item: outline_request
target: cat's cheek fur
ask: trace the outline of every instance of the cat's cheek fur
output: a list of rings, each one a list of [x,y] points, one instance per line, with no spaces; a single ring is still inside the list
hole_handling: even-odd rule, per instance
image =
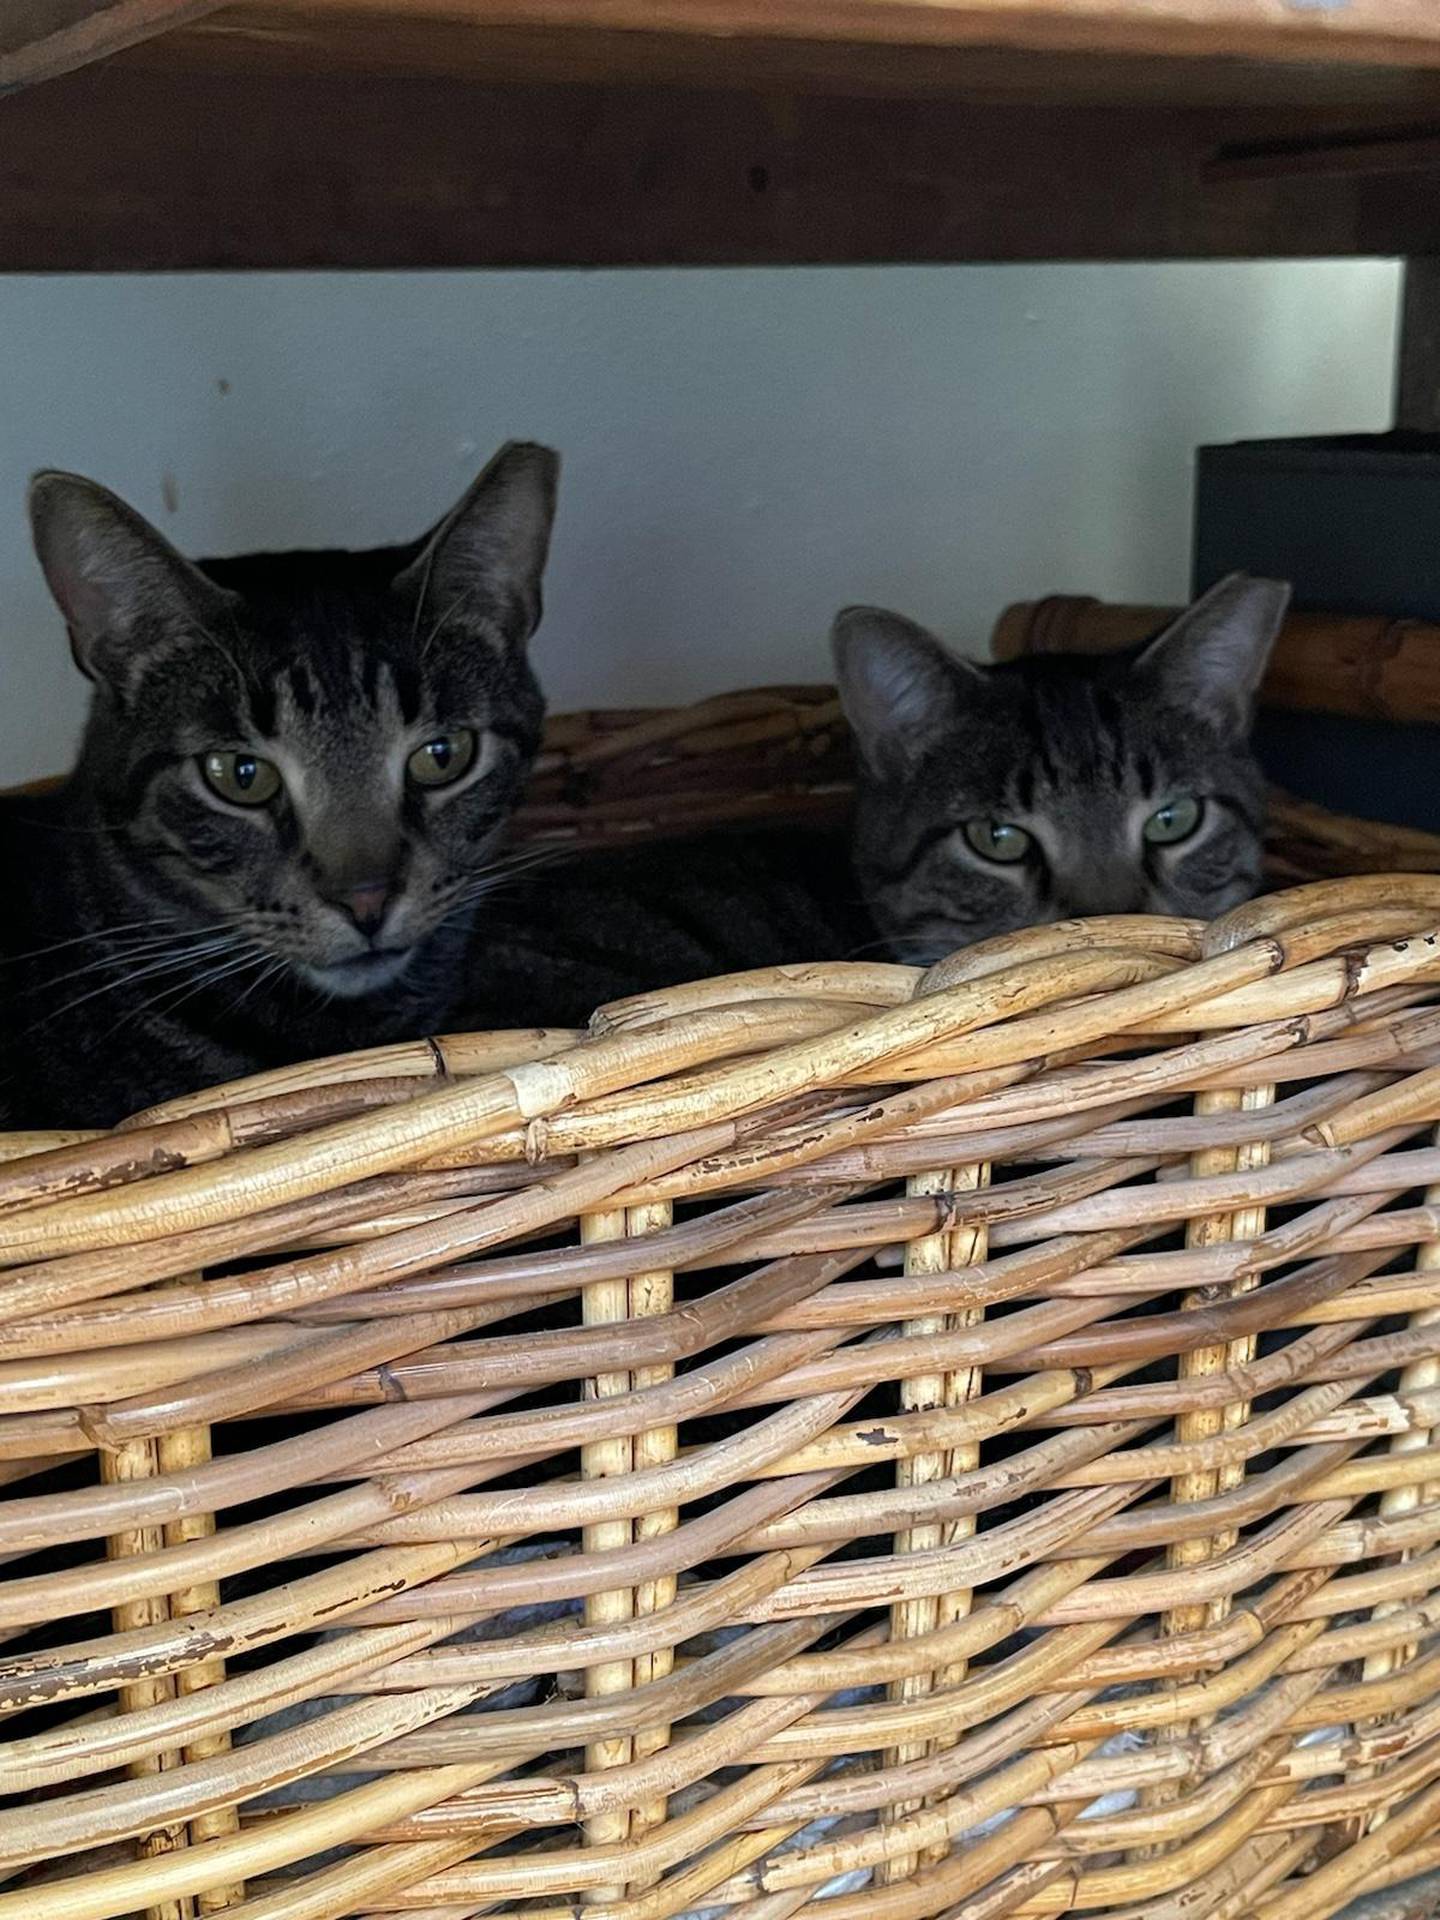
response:
[[[959,948],[1001,932],[1062,917],[1053,902],[1045,897],[1029,864],[987,870],[946,844],[934,848],[898,880],[874,850],[879,838],[867,835],[869,858],[862,853],[856,864],[863,894],[892,952],[904,963],[928,966]]]
[[[1261,846],[1256,836],[1238,822],[1225,819],[1192,848],[1182,846],[1167,860],[1163,886],[1156,889],[1156,898],[1165,903],[1154,910],[1203,918],[1214,918],[1254,896],[1262,882]]]

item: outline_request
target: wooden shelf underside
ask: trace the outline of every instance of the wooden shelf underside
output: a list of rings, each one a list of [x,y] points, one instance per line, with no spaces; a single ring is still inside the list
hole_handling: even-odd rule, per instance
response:
[[[744,263],[1138,258],[1440,252],[1440,0],[769,0],[271,0],[259,6],[176,0],[8,0],[0,36],[0,256],[0,269]]]

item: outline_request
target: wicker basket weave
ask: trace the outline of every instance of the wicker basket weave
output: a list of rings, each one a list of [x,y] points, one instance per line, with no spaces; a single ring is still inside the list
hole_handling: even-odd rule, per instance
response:
[[[847,962],[731,977],[604,1009],[588,1031],[447,1038],[291,1071],[172,1104],[99,1139],[10,1139],[0,1178],[0,1920],[381,1915],[652,1919],[703,1911],[779,1920],[823,1891],[829,1920],[1096,1914],[1129,1920],[1316,1920],[1440,1862],[1440,877],[1335,879],[1267,897],[1212,925],[1133,917],[1047,927],[967,951],[931,970]],[[585,808],[615,803],[627,834],[654,816],[604,768],[651,766],[655,793],[718,792],[731,765],[781,813],[834,805],[844,783],[822,699],[794,693],[683,720],[577,721],[543,773],[531,830],[583,835]],[[1288,846],[1366,847],[1365,831],[1302,815]]]

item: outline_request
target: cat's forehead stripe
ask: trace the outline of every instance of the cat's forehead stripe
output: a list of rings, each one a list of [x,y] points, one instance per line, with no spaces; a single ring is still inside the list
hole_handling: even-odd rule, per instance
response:
[[[1027,713],[1035,755],[1044,778],[1052,788],[1059,787],[1061,778],[1051,751],[1052,735],[1042,703],[1037,694],[1032,694]]]
[[[422,684],[421,675],[415,667],[405,662],[396,662],[391,665],[391,677],[401,716],[406,725],[414,725],[419,718],[422,710]]]
[[[277,730],[277,703],[274,686],[269,682],[262,679],[252,684],[248,690],[250,717],[258,734],[267,738],[273,737]]]
[[[319,702],[319,688],[308,661],[298,660],[290,666],[286,681],[289,698],[296,712],[307,718],[314,716]]]

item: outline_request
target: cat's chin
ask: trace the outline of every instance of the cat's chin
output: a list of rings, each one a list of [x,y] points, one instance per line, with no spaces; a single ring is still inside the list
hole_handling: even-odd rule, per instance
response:
[[[339,998],[360,998],[383,990],[397,981],[403,973],[411,956],[409,948],[362,954],[347,960],[326,965],[296,964],[296,972],[307,984],[328,996]]]

